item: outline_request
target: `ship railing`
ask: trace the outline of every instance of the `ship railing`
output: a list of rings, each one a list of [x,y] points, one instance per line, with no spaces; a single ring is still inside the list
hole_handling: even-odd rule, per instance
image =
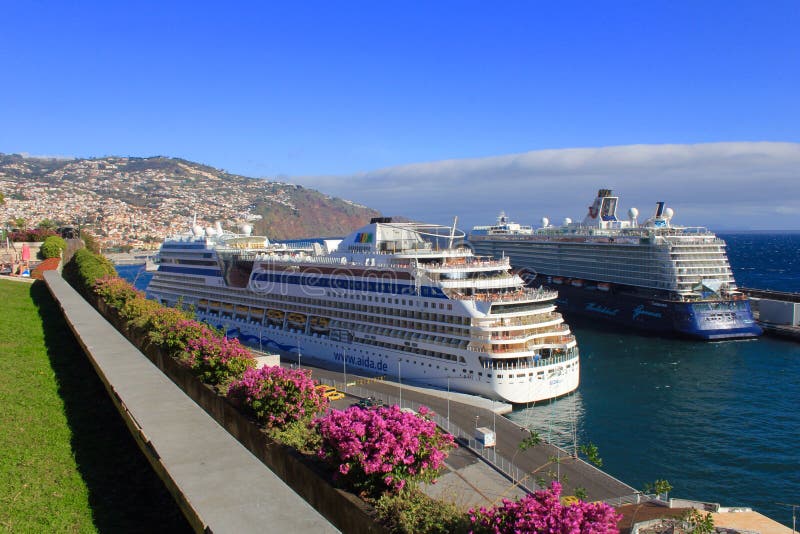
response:
[[[538,368],[571,361],[578,356],[573,353],[554,355],[547,358],[541,358],[537,360],[532,358],[524,365],[519,365],[516,362],[512,363],[500,358],[491,360],[489,363],[485,361],[481,363],[481,367],[487,370],[510,371],[516,371],[533,370]]]
[[[535,314],[531,316],[523,318],[518,318],[500,319],[486,323],[480,323],[472,325],[476,329],[486,328],[511,327],[520,326],[534,325],[558,319],[562,319],[561,315],[553,312],[542,314]]]
[[[474,272],[474,268],[490,267],[509,268],[510,264],[508,260],[504,261],[500,260],[476,260],[471,262],[461,263],[427,263],[419,266],[425,270],[432,271],[462,272]]]
[[[449,292],[448,296],[453,299],[460,300],[483,301],[493,303],[507,302],[510,301],[551,300],[557,298],[557,292],[540,288],[538,289],[527,289],[504,293],[481,293],[470,295],[465,295],[455,291]]]
[[[548,327],[537,328],[525,334],[519,335],[504,335],[506,332],[493,332],[490,338],[492,342],[501,341],[510,341],[529,338],[536,336],[557,334],[559,332],[569,331],[570,329],[568,325],[561,323],[562,324]]]

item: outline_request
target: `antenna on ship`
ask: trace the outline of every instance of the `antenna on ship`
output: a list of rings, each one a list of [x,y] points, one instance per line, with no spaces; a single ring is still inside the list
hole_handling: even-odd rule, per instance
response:
[[[454,222],[450,233],[448,249],[452,249],[453,245],[454,237],[455,235],[458,216],[454,216]]]

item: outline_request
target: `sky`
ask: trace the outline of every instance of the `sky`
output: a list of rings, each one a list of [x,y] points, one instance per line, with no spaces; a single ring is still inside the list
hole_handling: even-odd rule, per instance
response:
[[[611,187],[620,194],[623,209],[635,204],[644,214],[659,199],[674,207],[677,222],[723,229],[800,229],[800,96],[800,4],[797,0],[754,2],[704,1],[346,2],[0,2],[0,152],[82,157],[167,155],[189,159],[248,176],[287,180],[374,207],[384,212],[441,223],[458,214],[463,225],[489,224],[502,208],[520,222],[535,223],[542,217],[580,219],[599,187]]]

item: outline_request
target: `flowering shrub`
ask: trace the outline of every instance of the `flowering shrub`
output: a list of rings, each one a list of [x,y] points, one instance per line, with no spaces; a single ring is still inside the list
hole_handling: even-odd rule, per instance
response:
[[[559,482],[553,481],[549,489],[536,491],[533,495],[528,495],[517,501],[503,500],[503,505],[489,509],[482,507],[478,513],[470,509],[470,519],[475,533],[512,534],[520,532],[530,532],[572,534],[608,534],[618,532],[617,523],[621,518],[612,507],[604,503],[587,503],[582,501],[569,505],[561,504],[559,497],[562,489]]]
[[[188,367],[204,382],[211,385],[226,387],[234,380],[239,379],[248,368],[255,368],[256,362],[252,353],[241,345],[237,339],[231,339],[215,337],[202,337],[188,340],[186,348],[181,359],[181,363]]]
[[[9,237],[12,242],[43,242],[47,237],[58,235],[55,231],[49,229],[39,228],[34,229],[29,229],[9,233]]]
[[[111,275],[106,275],[96,280],[94,286],[94,292],[109,306],[116,309],[120,309],[129,301],[137,297],[144,298],[143,294],[135,289],[131,284],[121,278]]]
[[[240,380],[233,382],[228,389],[228,397],[245,407],[250,412],[262,423],[269,427],[283,428],[290,423],[303,420],[309,420],[318,413],[324,412],[328,405],[328,399],[315,390],[315,382],[310,378],[311,371],[301,369],[293,370],[276,366],[257,369],[247,369]]]
[[[397,405],[375,409],[365,409],[355,406],[344,411],[334,410],[316,422],[317,428],[324,442],[317,455],[333,464],[338,474],[355,487],[370,493],[379,493],[385,489],[400,491],[408,482],[427,481],[433,480],[448,453],[455,445],[453,437],[439,430],[435,423],[424,417],[429,411],[424,407],[420,408],[419,415],[402,411]]]

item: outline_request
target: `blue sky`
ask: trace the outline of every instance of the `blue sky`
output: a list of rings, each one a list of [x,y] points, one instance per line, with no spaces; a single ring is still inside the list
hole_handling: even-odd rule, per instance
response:
[[[183,157],[250,176],[285,177],[363,202],[379,200],[377,207],[387,213],[403,213],[412,196],[380,197],[381,183],[370,182],[373,196],[361,195],[355,177],[408,164],[493,157],[544,150],[642,145],[691,145],[726,142],[800,142],[800,4],[796,1],[737,2],[707,0],[680,2],[297,2],[277,3],[127,2],[3,2],[0,20],[0,152],[80,156],[127,155],[165,155]],[[593,195],[579,191],[574,202],[581,206]],[[800,209],[800,192],[784,210]],[[781,187],[792,187],[781,173]]]

